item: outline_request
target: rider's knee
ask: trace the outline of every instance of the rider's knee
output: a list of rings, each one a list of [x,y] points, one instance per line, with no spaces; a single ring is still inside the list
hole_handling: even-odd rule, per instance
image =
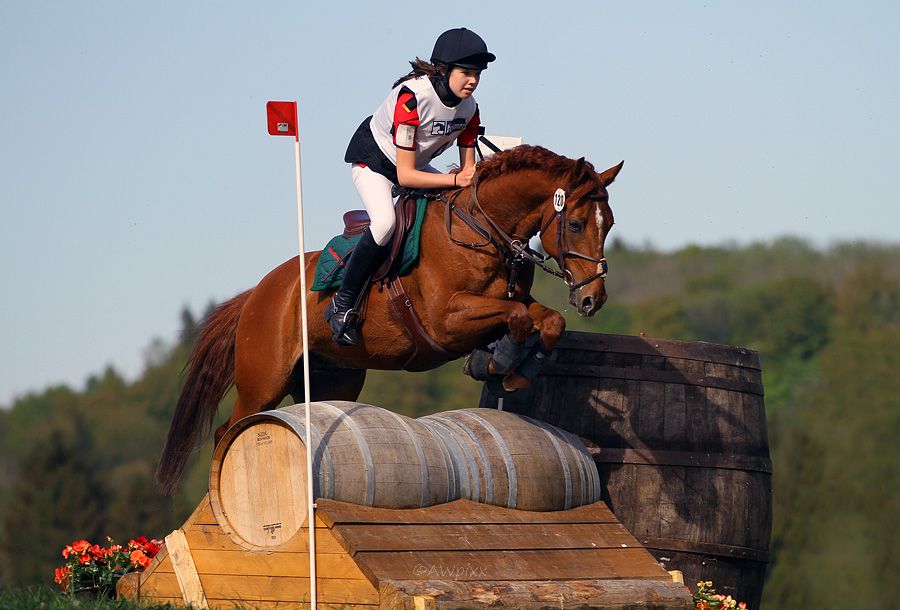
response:
[[[386,245],[390,239],[395,227],[395,218],[393,214],[382,217],[371,218],[370,230],[374,241],[380,246]]]

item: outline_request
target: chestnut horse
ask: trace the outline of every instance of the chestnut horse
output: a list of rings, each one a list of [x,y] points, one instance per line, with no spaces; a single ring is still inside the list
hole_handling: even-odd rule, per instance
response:
[[[402,280],[414,309],[428,334],[444,351],[420,354],[400,315],[389,304],[385,291],[370,290],[364,312],[359,345],[338,346],[322,314],[332,294],[308,292],[308,318],[312,400],[337,399],[355,401],[362,389],[367,369],[400,370],[416,352],[416,370],[433,368],[502,337],[507,332],[518,342],[537,332],[542,349],[551,350],[566,327],[561,313],[545,307],[530,296],[535,263],[563,278],[569,288],[569,301],[582,316],[591,316],[606,302],[604,243],[613,222],[607,191],[623,163],[598,174],[584,159],[571,160],[540,147],[522,146],[498,154],[478,165],[473,186],[446,192],[428,206],[422,228],[419,262]],[[157,481],[164,493],[174,492],[191,451],[211,426],[220,401],[233,384],[238,394],[229,420],[216,431],[217,442],[231,424],[248,415],[275,407],[290,393],[299,403],[304,397],[299,297],[299,261],[297,256],[268,273],[257,286],[220,305],[203,323],[189,363],[185,385],[178,402],[157,472]],[[543,264],[543,257],[527,248],[528,239],[539,233],[543,250],[555,259],[560,271],[555,271]],[[307,285],[311,285],[320,252],[305,254]],[[522,270],[510,278],[515,257]]]

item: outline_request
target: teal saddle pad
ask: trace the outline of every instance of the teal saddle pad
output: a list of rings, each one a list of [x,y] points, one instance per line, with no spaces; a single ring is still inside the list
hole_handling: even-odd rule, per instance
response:
[[[346,260],[354,247],[361,238],[361,234],[350,237],[339,235],[332,238],[323,249],[318,261],[315,274],[315,279],[311,289],[315,291],[325,291],[340,287],[343,281]],[[398,266],[397,274],[402,276],[408,273],[418,260],[421,230],[428,201],[424,198],[419,198],[416,203],[416,215],[412,228],[406,237]]]

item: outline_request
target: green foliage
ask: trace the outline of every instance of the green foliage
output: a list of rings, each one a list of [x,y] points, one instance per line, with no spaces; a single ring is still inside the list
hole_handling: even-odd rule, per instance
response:
[[[88,379],[83,393],[63,387],[53,387],[41,394],[31,394],[16,402],[10,411],[3,413],[0,454],[0,585],[45,583],[52,582],[53,569],[63,561],[59,553],[64,545],[78,538],[127,540],[135,536],[162,537],[181,523],[202,495],[203,485],[187,488],[174,499],[159,496],[152,475],[179,390],[180,372],[186,359],[187,347],[180,344],[166,350],[166,357],[148,366],[142,379],[129,385],[112,367]]]
[[[793,357],[807,360],[813,357],[823,346],[827,338],[827,327],[833,309],[832,296],[827,286],[812,278],[789,275],[761,285],[754,290],[745,292],[735,306],[732,327],[731,338],[740,344],[761,351],[780,361]]]
[[[654,337],[661,337],[677,339],[690,339],[685,307],[683,302],[671,295],[649,297],[633,306],[633,324],[638,334]]]
[[[830,322],[829,343],[821,353],[819,381],[773,419],[773,460],[775,468],[775,513],[774,536],[777,546],[766,595],[773,607],[846,608],[846,599],[853,599],[853,607],[887,607],[893,604],[900,571],[896,558],[900,547],[900,446],[896,441],[900,433],[900,375],[900,281],[877,266],[864,266],[848,277],[836,294],[836,311]]]
[[[61,562],[60,551],[71,539],[72,531],[83,532],[86,537],[98,537],[102,529],[103,508],[106,500],[104,489],[89,460],[91,446],[80,420],[76,419],[74,433],[68,435],[59,429],[54,429],[45,445],[35,448],[24,461],[13,487],[13,491],[0,534],[4,551],[2,559],[3,570],[11,584],[26,584],[52,581],[52,572],[55,565]]]
[[[400,373],[393,371],[369,371],[364,389],[359,399],[362,402],[381,406],[414,418],[446,410],[478,407],[481,391],[481,384],[463,375],[463,360],[457,360],[444,365],[438,369],[425,373]]]
[[[177,607],[168,604],[162,605],[139,605],[124,601],[102,598],[97,599],[76,597],[64,594],[48,587],[33,587],[24,589],[0,588],[0,607],[4,610],[173,610]]]
[[[144,460],[135,460],[110,470],[105,483],[109,490],[108,501],[102,512],[105,516],[103,531],[114,540],[123,544],[130,539],[148,532],[153,536],[164,536],[174,529],[172,516],[189,514],[193,506],[187,503],[183,495],[168,498],[160,495],[156,487],[150,462]]]

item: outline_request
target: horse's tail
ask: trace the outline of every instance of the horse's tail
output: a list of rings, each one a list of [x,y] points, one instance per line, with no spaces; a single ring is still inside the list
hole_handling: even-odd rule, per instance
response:
[[[247,290],[219,306],[202,323],[196,343],[186,367],[188,374],[177,404],[156,473],[156,482],[163,494],[170,495],[176,491],[188,458],[204,435],[212,426],[219,404],[234,382],[234,364],[236,328],[241,311],[253,290]]]

